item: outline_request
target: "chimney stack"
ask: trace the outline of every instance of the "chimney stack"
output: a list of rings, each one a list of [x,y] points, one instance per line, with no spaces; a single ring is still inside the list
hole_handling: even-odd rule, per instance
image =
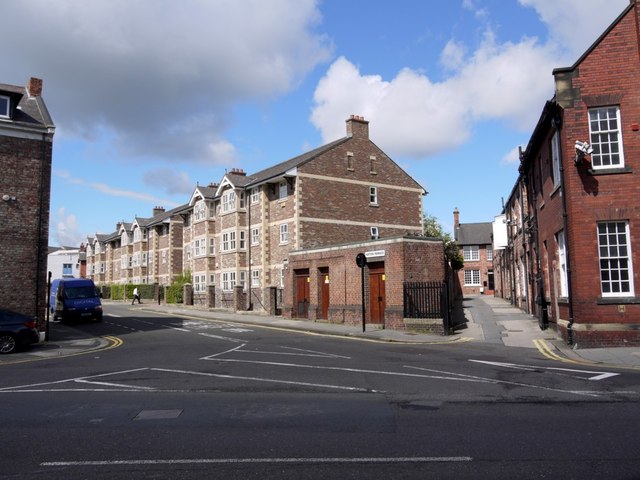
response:
[[[246,176],[246,172],[242,169],[238,168],[232,168],[231,172],[229,173],[236,175],[242,176]]]
[[[457,207],[454,210],[453,214],[454,218],[454,239],[456,240],[458,239],[459,219],[459,211]]]
[[[31,77],[27,86],[27,88],[29,96],[35,96],[33,97],[41,96],[42,92],[42,80],[34,77]]]
[[[369,139],[369,122],[364,119],[364,117],[355,115],[352,115],[346,120],[347,128],[346,127],[348,137],[360,138]]]
[[[164,207],[160,206],[155,206],[153,209],[153,215],[154,217],[165,212],[165,211]]]

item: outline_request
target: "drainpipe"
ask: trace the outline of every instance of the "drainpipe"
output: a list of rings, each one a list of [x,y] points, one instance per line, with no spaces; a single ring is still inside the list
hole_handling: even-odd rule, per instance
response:
[[[36,318],[39,314],[39,309],[41,293],[40,291],[41,279],[40,271],[42,264],[42,233],[44,201],[45,166],[46,158],[46,134],[42,133],[41,150],[41,164],[39,202],[38,225],[37,233],[36,272],[35,307]]]
[[[564,164],[562,154],[562,148],[558,148],[558,153],[560,157],[560,178],[562,201],[562,215],[565,240],[565,257],[567,273],[567,290],[568,300],[569,318],[567,328],[567,343],[570,347],[574,345],[573,329],[574,319],[574,311],[572,289],[571,256],[569,246],[568,215],[566,202],[565,187]],[[559,134],[562,121],[558,113],[558,117],[554,118],[554,124]]]
[[[247,227],[247,234],[245,240],[247,247],[248,276],[246,280],[248,285],[249,303],[248,310],[251,311],[253,310],[252,294],[252,266],[251,261],[252,261],[251,238],[251,201],[250,196],[247,195],[247,188],[245,185],[244,190],[245,202],[245,206],[248,212]]]
[[[524,180],[521,175],[519,182],[519,186],[520,208],[520,217],[523,222],[524,219],[524,207],[523,188],[523,184]],[[528,278],[528,271],[527,267],[526,256],[525,257],[525,261],[523,261],[524,279]],[[522,237],[522,241],[523,253],[527,252],[526,251],[526,239],[523,228]],[[527,305],[527,310],[529,310],[528,295],[528,289],[525,289],[525,305]]]

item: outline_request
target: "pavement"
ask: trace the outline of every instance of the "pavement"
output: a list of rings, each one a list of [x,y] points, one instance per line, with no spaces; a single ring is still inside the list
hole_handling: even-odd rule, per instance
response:
[[[232,312],[220,310],[204,310],[182,305],[171,305],[146,302],[130,306],[132,310],[140,310],[187,317],[266,327],[291,331],[301,331],[313,334],[338,336],[369,341],[430,345],[463,344],[469,342],[478,342],[519,348],[536,349],[544,356],[551,360],[594,366],[640,369],[640,347],[631,347],[576,349],[570,347],[552,330],[540,330],[537,319],[499,298],[481,295],[464,298],[458,302],[453,311],[454,323],[458,326],[452,334],[446,336],[409,330],[376,329],[367,325],[364,332],[362,326],[350,326],[319,321],[292,320],[253,312]],[[116,337],[95,337],[71,326],[50,322],[49,341],[42,342],[23,352],[0,356],[0,365],[35,361],[73,355],[90,354],[117,347],[122,342]],[[103,301],[108,316],[109,304],[122,304],[121,302]]]

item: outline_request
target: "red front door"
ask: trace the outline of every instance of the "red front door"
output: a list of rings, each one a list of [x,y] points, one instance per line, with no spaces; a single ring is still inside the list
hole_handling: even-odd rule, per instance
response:
[[[384,262],[377,262],[369,265],[369,277],[370,309],[369,322],[373,324],[384,324],[384,313],[386,305],[385,300],[385,283]]]
[[[308,272],[302,272],[300,273],[296,273],[296,297],[295,314],[296,318],[308,318],[309,294],[309,276]]]

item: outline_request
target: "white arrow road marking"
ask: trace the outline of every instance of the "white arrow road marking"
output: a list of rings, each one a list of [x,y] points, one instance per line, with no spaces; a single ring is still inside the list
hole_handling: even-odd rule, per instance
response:
[[[605,372],[601,372],[582,370],[553,367],[545,367],[498,362],[469,359],[470,362],[480,363],[485,364],[507,368],[518,369],[527,371],[544,370],[567,372],[583,374],[597,374],[587,378],[587,380],[596,381],[620,375],[619,373]],[[575,378],[584,379],[584,376],[571,375]]]

